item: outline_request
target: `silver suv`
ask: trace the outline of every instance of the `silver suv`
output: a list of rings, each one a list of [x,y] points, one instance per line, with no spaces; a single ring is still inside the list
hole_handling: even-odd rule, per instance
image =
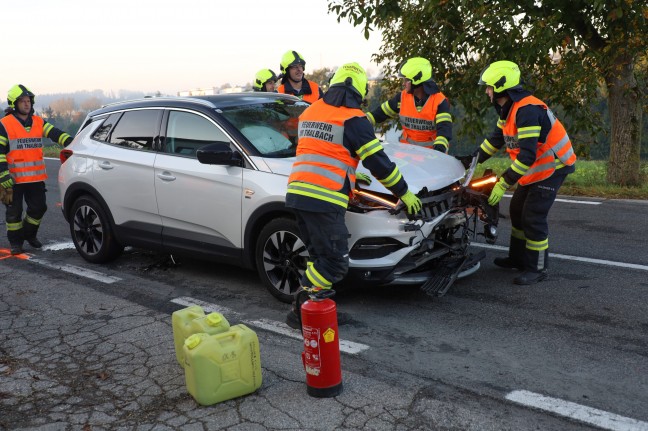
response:
[[[299,114],[309,105],[292,96],[267,93],[245,93],[241,94],[184,98],[149,98],[108,105],[89,114],[72,143],[62,151],[59,181],[63,214],[69,223],[71,236],[79,254],[89,262],[102,263],[118,258],[126,245],[217,260],[256,270],[263,283],[274,296],[285,302],[291,301],[305,268],[308,254],[301,239],[292,213],[284,204],[288,176],[294,159]],[[402,204],[376,181],[370,186],[355,191],[346,217],[350,232],[350,271],[347,279],[375,284],[421,284],[430,293],[443,294],[457,276],[465,275],[478,269],[478,260],[468,254],[469,237],[475,235],[475,220],[486,219],[480,194],[467,187],[466,172],[459,160],[438,152],[397,143],[385,144],[385,151],[399,166],[411,189],[419,194],[424,204],[421,214],[410,218],[402,209]],[[489,233],[497,222],[491,217],[487,220]]]

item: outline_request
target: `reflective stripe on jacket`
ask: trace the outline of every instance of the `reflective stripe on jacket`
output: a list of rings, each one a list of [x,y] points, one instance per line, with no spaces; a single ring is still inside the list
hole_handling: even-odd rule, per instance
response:
[[[565,165],[570,166],[577,160],[568,135],[562,124],[544,102],[532,95],[513,103],[507,120],[502,128],[504,139],[507,145],[507,151],[511,159],[515,161],[520,150],[516,143],[525,136],[520,136],[516,124],[516,115],[519,108],[528,105],[539,105],[545,109],[550,120],[551,128],[544,143],[538,141],[535,161],[517,183],[523,185],[534,183],[550,177],[556,169]]]
[[[10,173],[16,183],[27,183],[43,181],[47,179],[47,175],[46,168],[43,157],[43,146],[42,139],[44,132],[44,120],[40,117],[36,116],[32,116],[32,126],[28,132],[15,116],[11,115],[6,115],[1,121],[7,133],[9,149],[7,156],[7,161]]]
[[[400,141],[406,143],[432,148],[437,136],[436,120],[438,107],[445,99],[445,96],[440,92],[430,95],[420,112],[417,109],[415,102],[414,95],[402,90],[399,114],[399,120],[402,126],[402,135]]]
[[[299,140],[296,157],[288,183],[288,188],[287,192],[302,195],[332,203],[347,208],[349,196],[340,192],[344,187],[346,179],[349,178],[351,189],[354,188],[356,178],[355,171],[360,159],[343,145],[344,133],[344,124],[349,118],[366,116],[361,110],[344,107],[334,107],[321,100],[316,102],[304,111],[299,118]]]
[[[309,86],[311,90],[311,94],[300,94],[295,96],[311,104],[318,100],[320,92],[318,84],[313,81],[307,80]],[[289,94],[294,95],[294,94],[286,92],[285,84],[281,84],[277,89],[278,93]]]

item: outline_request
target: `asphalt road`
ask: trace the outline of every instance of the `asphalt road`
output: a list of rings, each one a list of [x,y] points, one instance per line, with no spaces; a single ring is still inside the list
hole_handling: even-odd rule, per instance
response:
[[[233,425],[245,430],[251,422],[263,429],[535,429],[581,429],[648,430],[648,251],[644,248],[648,241],[648,202],[573,198],[561,196],[552,209],[550,224],[550,275],[547,281],[527,288],[511,284],[516,273],[499,269],[492,264],[493,257],[504,255],[510,229],[508,218],[501,221],[497,245],[475,244],[475,250],[485,249],[488,253],[478,273],[458,281],[443,299],[429,297],[414,287],[395,286],[347,290],[337,294],[338,309],[349,321],[340,327],[340,337],[363,347],[359,353],[343,353],[343,372],[356,383],[362,378],[368,394],[356,386],[359,396],[375,400],[376,394],[392,391],[395,398],[410,400],[403,419],[394,414],[379,424],[368,419],[305,422],[275,427],[261,421],[243,421]],[[14,283],[20,283],[19,273],[39,284],[20,287],[34,292],[34,300],[44,300],[38,293],[50,283],[68,282],[76,288],[62,294],[80,298],[87,293],[158,313],[161,321],[187,301],[201,301],[235,320],[254,324],[267,358],[263,371],[292,381],[293,397],[306,398],[299,354],[301,344],[297,337],[282,336],[281,325],[288,307],[272,298],[259,283],[255,273],[234,267],[131,249],[110,265],[92,265],[82,260],[70,246],[69,229],[58,208],[57,161],[48,161],[48,210],[40,237],[49,249],[32,252],[32,261],[0,260],[0,274],[14,274]],[[3,282],[2,292],[9,306],[0,309],[4,344],[11,345],[12,327],[5,318],[16,293]],[[0,365],[0,408],[16,407],[2,382],[4,369]],[[295,417],[312,415],[318,408],[330,408],[326,401],[311,400]],[[92,277],[61,271],[66,265],[100,273]],[[21,420],[20,427],[37,428],[52,422]],[[388,398],[375,403],[386,409],[398,401]],[[14,355],[15,347],[0,349],[5,358]],[[113,421],[88,423],[109,428]],[[506,216],[509,198],[504,197],[502,213]],[[101,276],[119,278],[116,282],[101,281]],[[0,422],[10,430],[15,423]],[[0,249],[9,245],[3,236]],[[4,374],[13,369],[5,362]],[[30,400],[28,392],[20,402]]]

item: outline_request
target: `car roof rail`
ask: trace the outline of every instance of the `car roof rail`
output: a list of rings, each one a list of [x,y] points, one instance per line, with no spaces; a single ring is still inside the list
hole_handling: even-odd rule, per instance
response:
[[[119,105],[123,104],[134,103],[145,101],[149,102],[153,100],[159,101],[160,100],[168,100],[185,101],[190,102],[199,103],[211,108],[215,107],[213,103],[208,100],[195,98],[196,97],[178,96],[160,96],[156,97],[146,96],[141,98],[124,100],[114,102],[102,105],[100,109]]]

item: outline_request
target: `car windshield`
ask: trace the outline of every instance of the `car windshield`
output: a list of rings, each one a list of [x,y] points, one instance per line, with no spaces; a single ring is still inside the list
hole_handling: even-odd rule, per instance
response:
[[[309,106],[307,103],[282,100],[278,100],[274,102],[223,108],[222,115],[242,133],[260,153],[263,157],[277,158],[292,157],[296,154],[298,123],[298,116]]]

